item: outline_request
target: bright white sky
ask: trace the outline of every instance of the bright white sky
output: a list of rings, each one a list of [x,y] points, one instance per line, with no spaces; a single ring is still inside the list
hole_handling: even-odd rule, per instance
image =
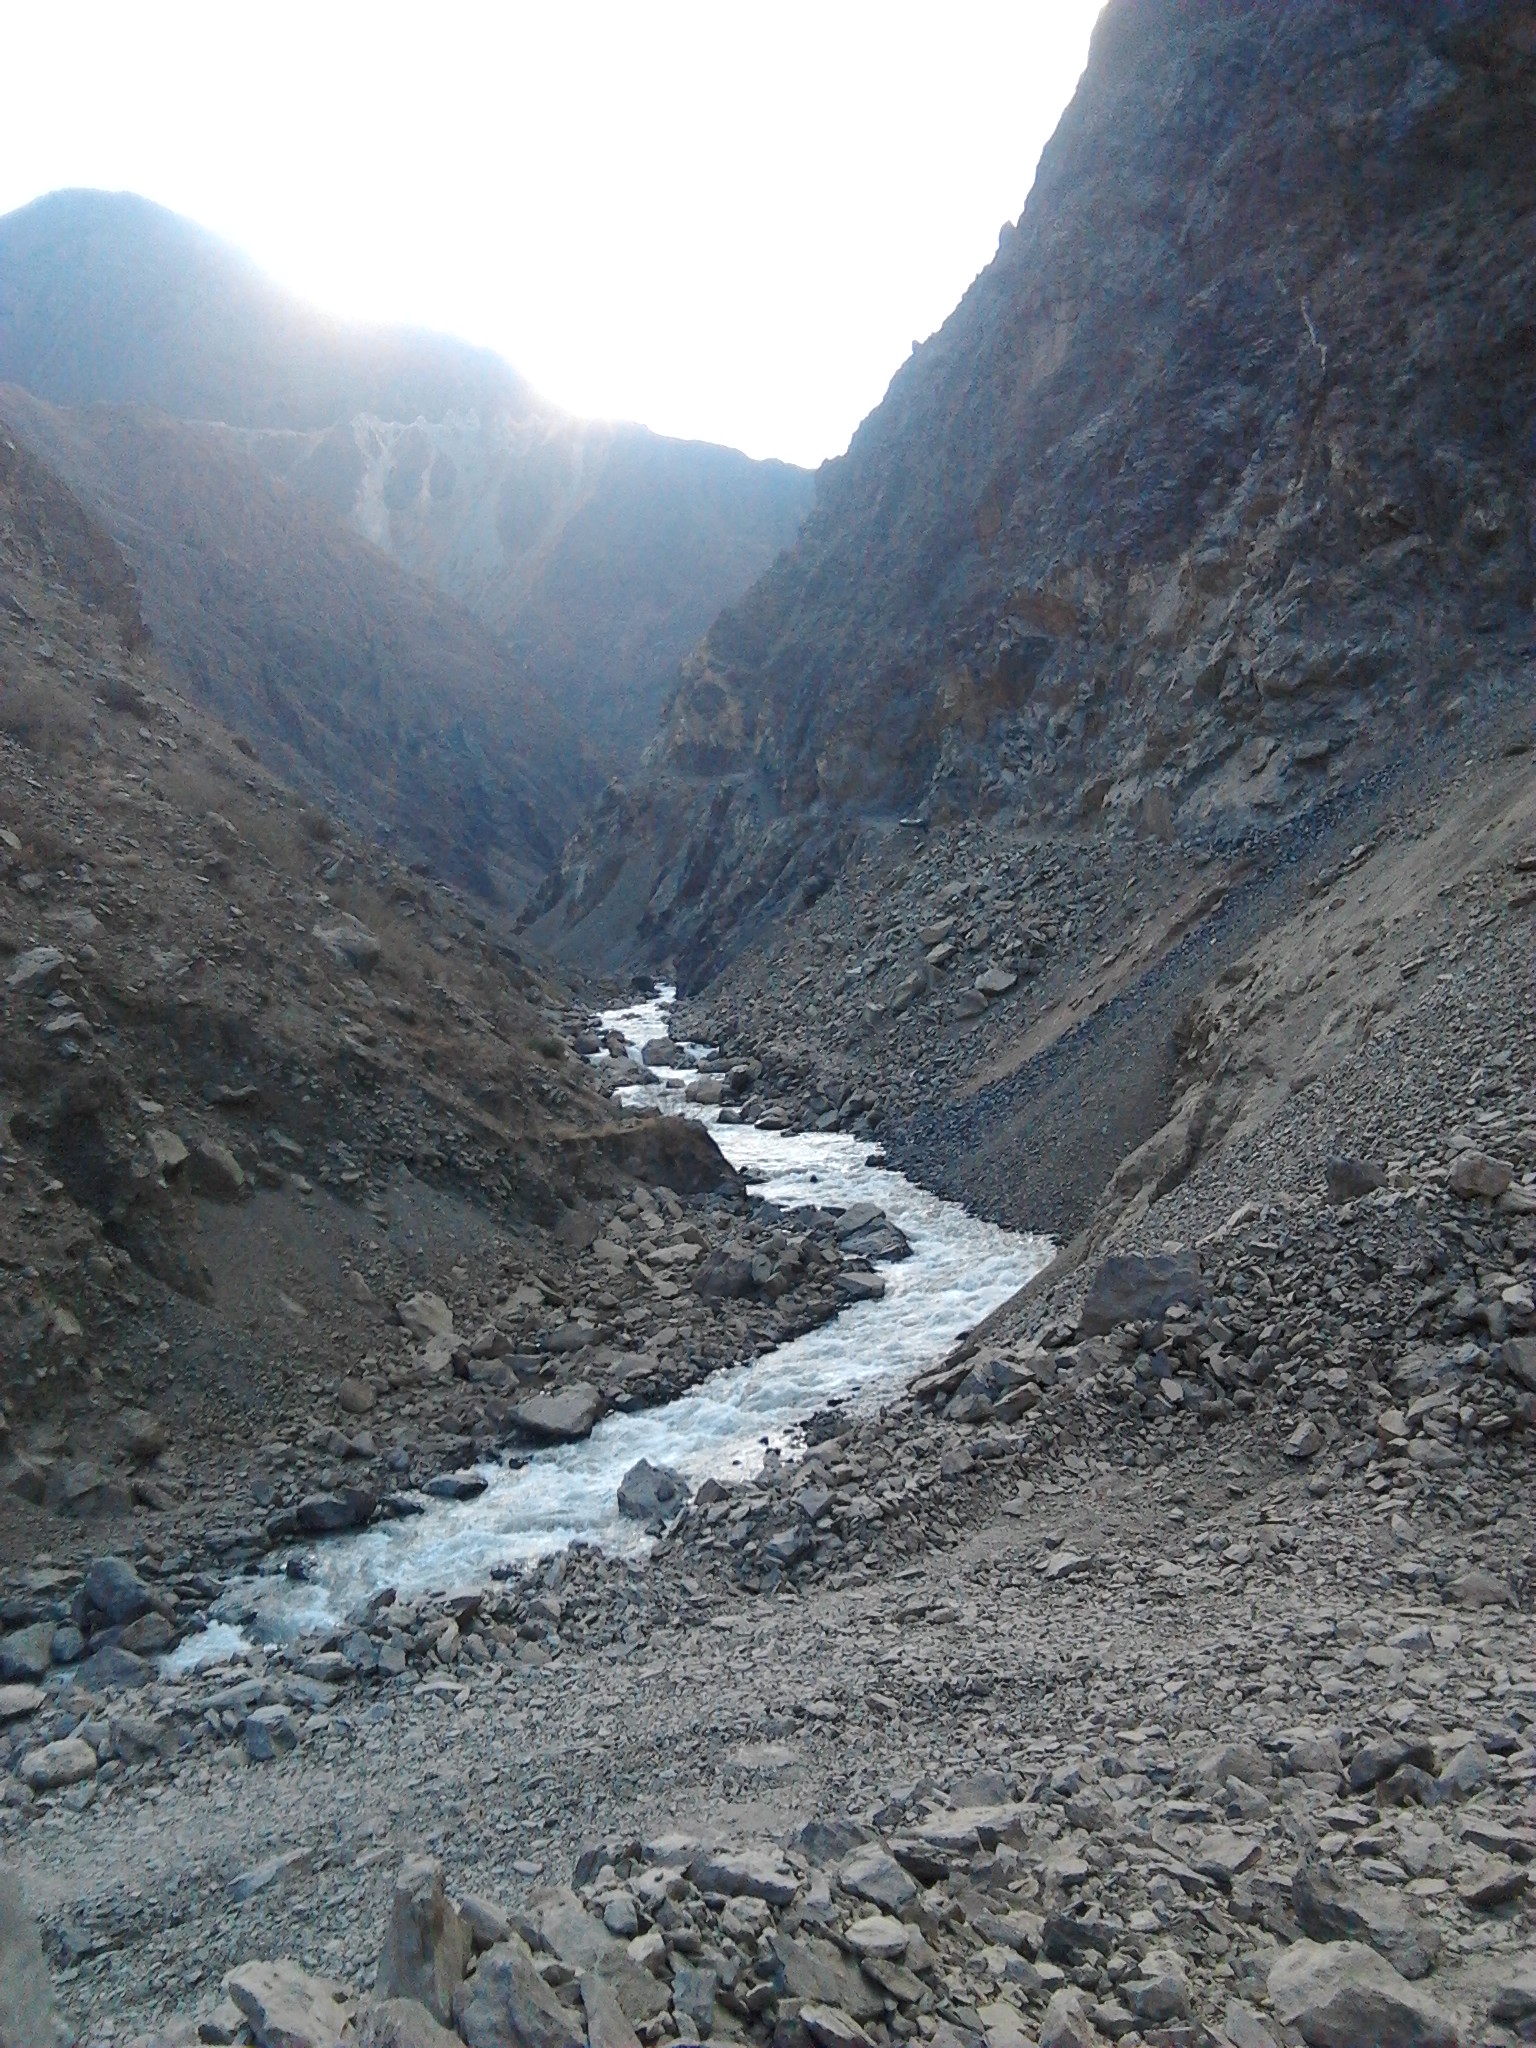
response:
[[[351,0],[198,0],[196,5],[49,0],[5,7],[6,110],[0,129],[0,213],[58,186],[128,187],[193,217],[245,248],[273,275],[333,313],[430,325],[495,348],[558,405],[811,464],[841,451],[912,345],[940,324],[1023,206],[1039,155],[1078,79],[1100,0],[627,0],[553,0],[553,4],[351,4]]]

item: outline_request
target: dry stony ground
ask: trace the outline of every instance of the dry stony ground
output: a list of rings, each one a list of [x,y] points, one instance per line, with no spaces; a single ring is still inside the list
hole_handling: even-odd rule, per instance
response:
[[[1324,2048],[1530,2039],[1536,2019],[1536,1661],[1531,1444],[1536,1415],[1536,1098],[1526,761],[1475,793],[1486,855],[1380,942],[1408,948],[1368,1029],[1324,1030],[1308,974],[1283,997],[1259,972],[1302,957],[1302,936],[1228,979],[1207,1018],[1252,1048],[1291,1023],[1300,1083],[1266,1094],[1264,1069],[1201,1054],[1226,1132],[1161,1194],[1133,1174],[1098,1212],[1097,1233],[883,1416],[828,1414],[755,1482],[704,1489],[641,1563],[570,1553],[535,1578],[367,1614],[330,1639],[154,1692],[38,1710],[17,1765],[46,1738],[81,1744],[74,1785],[12,1795],[0,1825],[85,2038],[121,2041],[182,2014],[182,2038],[280,2038],[260,1973],[234,1977],[249,2018],[220,2003],[227,1970],[279,1957],[368,1995],[406,1856],[436,1854],[482,1945],[511,1927],[465,1982],[446,1907],[435,1921],[447,1984],[408,1979],[467,2040],[621,2048],[708,2035],[823,2048],[923,2039],[943,2048],[1293,2042]],[[1425,836],[1366,855],[1299,914],[1325,958],[1375,886],[1368,863],[1411,859]],[[1112,1299],[1098,1256],[1182,1253],[1174,1269],[1122,1266]],[[304,2037],[339,2038],[335,2001]],[[388,2031],[376,2013],[358,2039],[435,2039]]]

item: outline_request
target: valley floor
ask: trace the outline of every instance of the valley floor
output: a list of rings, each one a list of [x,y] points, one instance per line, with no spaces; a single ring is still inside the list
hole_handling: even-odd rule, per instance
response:
[[[1121,1165],[1062,1258],[900,1403],[875,1416],[834,1411],[807,1428],[805,1452],[738,1486],[708,1488],[641,1562],[570,1552],[535,1579],[403,1616],[392,1678],[387,1610],[360,1629],[203,1680],[136,1731],[131,1697],[84,1702],[91,1769],[71,1788],[10,1796],[0,1826],[85,2039],[100,2044],[219,2009],[223,1973],[248,1959],[287,1957],[367,1998],[401,1860],[422,1849],[442,1858],[450,1891],[492,1899],[534,1948],[548,1999],[610,2048],[699,2036],[845,2048],[917,2039],[952,2048],[1098,2043],[1514,2042],[1536,2014],[1536,1657],[1531,1482],[1536,1406],[1536,1042],[1532,1035],[1533,788],[1529,755],[1496,755],[1431,811],[1347,855],[1269,938],[1202,991],[1173,1122]],[[1108,1298],[1100,1259],[1174,1249],[1199,1270],[1163,1300],[1134,1262]],[[287,1723],[267,1760],[249,1722]],[[461,1993],[461,2017],[492,1981],[486,1964]],[[201,2038],[246,2038],[231,2014]]]

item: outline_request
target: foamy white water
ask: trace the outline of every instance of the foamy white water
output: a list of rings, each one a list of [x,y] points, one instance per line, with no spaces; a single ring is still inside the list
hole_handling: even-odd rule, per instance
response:
[[[757,1471],[765,1451],[832,1399],[877,1406],[1025,1283],[1051,1256],[1050,1240],[1002,1230],[929,1193],[887,1167],[869,1165],[870,1142],[839,1133],[790,1135],[720,1122],[718,1110],[685,1105],[682,1094],[692,1072],[640,1068],[639,1047],[665,1034],[672,993],[603,1015],[603,1026],[623,1032],[637,1073],[623,1097],[708,1122],[726,1158],[753,1178],[755,1193],[785,1207],[876,1202],[912,1243],[911,1259],[881,1266],[885,1298],[852,1306],[831,1322],[747,1364],[719,1371],[694,1392],[646,1412],[609,1415],[585,1442],[544,1451],[516,1470],[488,1465],[486,1493],[466,1504],[431,1504],[422,1515],[316,1545],[304,1582],[270,1574],[231,1590],[231,1610],[256,1609],[262,1631],[285,1634],[331,1625],[386,1585],[407,1596],[482,1581],[493,1565],[527,1562],[583,1539],[615,1552],[643,1550],[650,1539],[617,1512],[617,1487],[625,1472],[640,1458],[679,1470],[695,1485],[707,1476],[740,1477]],[[183,1665],[197,1658],[203,1639],[192,1638],[179,1655]]]

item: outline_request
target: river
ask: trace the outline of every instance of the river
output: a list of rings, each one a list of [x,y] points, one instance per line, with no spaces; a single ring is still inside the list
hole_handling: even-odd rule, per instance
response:
[[[184,1644],[176,1659],[183,1666],[237,1646],[236,1615],[264,1634],[286,1635],[332,1625],[385,1585],[409,1595],[477,1583],[496,1565],[525,1563],[582,1539],[614,1552],[640,1552],[650,1539],[618,1515],[616,1493],[623,1474],[640,1458],[681,1471],[690,1481],[747,1476],[830,1398],[878,1406],[1037,1273],[1053,1252],[1049,1239],[1006,1232],[927,1192],[887,1166],[870,1163],[871,1143],[842,1133],[791,1134],[720,1122],[719,1110],[684,1103],[691,1070],[648,1070],[638,1063],[641,1046],[667,1034],[670,989],[655,998],[604,1014],[601,1027],[622,1032],[636,1076],[621,1099],[707,1122],[728,1160],[751,1178],[754,1194],[784,1206],[878,1203],[913,1246],[911,1258],[882,1266],[886,1296],[849,1307],[832,1321],[744,1365],[720,1370],[690,1394],[643,1412],[610,1414],[584,1442],[545,1451],[513,1467],[486,1465],[487,1490],[467,1504],[430,1503],[423,1513],[316,1546],[306,1555],[306,1577],[275,1573],[235,1583],[222,1606],[229,1621]]]

